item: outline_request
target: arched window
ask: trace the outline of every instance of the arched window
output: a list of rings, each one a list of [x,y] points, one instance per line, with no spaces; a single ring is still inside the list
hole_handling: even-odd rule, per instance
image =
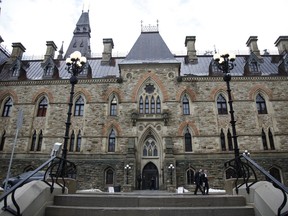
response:
[[[151,98],[151,105],[150,103],[151,107],[150,109],[152,114],[156,113],[155,112],[155,100],[153,95]]]
[[[12,101],[11,97],[8,97],[4,104],[3,108],[2,117],[9,117],[11,113],[11,109],[13,105],[13,101]]]
[[[145,98],[145,114],[148,114],[149,112],[149,99],[147,95]]]
[[[268,133],[269,138],[270,148],[271,150],[275,150],[275,146],[272,131],[271,133],[270,127]]]
[[[37,116],[40,117],[45,117],[46,115],[47,108],[48,106],[48,102],[46,98],[47,97],[43,97],[43,98],[40,102],[38,106]]]
[[[109,167],[106,171],[105,176],[105,183],[111,185],[115,184],[114,183],[114,173],[112,169],[110,168]]]
[[[186,184],[189,185],[193,185],[194,183],[194,170],[191,168],[189,168],[186,172]]]
[[[31,141],[31,146],[30,151],[34,151],[35,149],[37,138],[36,130],[34,130]]]
[[[6,136],[6,132],[5,129],[1,137],[0,150],[1,151],[3,151],[5,143]]]
[[[116,116],[117,114],[117,100],[115,96],[113,96],[113,97],[110,104],[110,115],[112,116]]]
[[[150,138],[151,139],[148,139],[145,143],[143,147],[143,156],[151,156],[149,157],[154,156],[158,156],[158,151],[156,143],[155,145],[155,140]]]
[[[79,97],[76,102],[75,105],[74,116],[83,116],[84,110],[84,100],[82,96],[79,96]]]
[[[74,131],[72,131],[70,138],[70,142],[69,151],[71,152],[75,151],[74,150],[75,136]]]
[[[139,113],[142,114],[143,114],[143,107],[144,109],[143,104],[143,98],[144,97],[140,96],[139,105]]]
[[[76,152],[80,152],[81,148],[81,143],[82,139],[81,135],[81,131],[79,129],[79,132],[77,136],[76,151]]]
[[[185,134],[184,133],[185,147],[185,152],[192,152],[192,137],[190,133],[188,128],[187,127]]]
[[[269,169],[269,173],[281,183],[282,183],[281,174],[280,170],[278,168],[274,167],[273,167]]]
[[[262,135],[261,133],[262,139],[263,149],[266,150],[268,150],[267,140],[265,131],[264,130],[263,128],[262,131]]]
[[[227,133],[228,143],[228,147],[229,151],[232,151],[233,149],[233,145],[232,136],[230,131],[229,128]]]
[[[256,104],[258,112],[258,114],[267,114],[267,111],[265,99],[259,94],[256,96]]]
[[[226,100],[221,93],[217,98],[217,104],[218,114],[221,115],[226,114],[228,113],[227,109],[227,105]]]
[[[222,151],[226,151],[226,145],[225,136],[223,130],[224,129],[221,129],[220,138],[221,145]]]
[[[157,96],[156,103],[156,113],[159,114],[161,113],[161,101],[159,96]]]
[[[183,111],[183,115],[189,115],[190,113],[189,99],[188,98],[186,94],[183,96],[182,103]]]
[[[37,147],[36,151],[41,151],[43,139],[42,129],[39,134],[38,140]]]
[[[116,136],[115,131],[112,129],[109,135],[108,144],[108,152],[115,152]]]

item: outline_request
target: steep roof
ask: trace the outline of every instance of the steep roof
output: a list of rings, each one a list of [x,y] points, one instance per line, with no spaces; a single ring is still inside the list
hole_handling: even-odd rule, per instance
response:
[[[91,31],[89,17],[89,12],[82,12],[82,13],[76,25],[76,27],[73,33],[73,37],[67,50],[64,57],[65,58],[69,57],[71,53],[73,53],[75,51],[80,51],[83,56],[89,57],[91,56],[90,39],[91,36],[90,35]]]
[[[180,63],[175,58],[162,38],[158,31],[154,31],[152,32],[142,32],[126,57],[121,63],[122,64],[131,64],[152,63]]]

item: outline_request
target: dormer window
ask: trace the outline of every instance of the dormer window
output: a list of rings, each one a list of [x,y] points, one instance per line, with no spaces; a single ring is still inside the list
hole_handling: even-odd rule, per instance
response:
[[[44,69],[44,75],[47,76],[52,76],[53,74],[53,68],[51,64],[49,63]]]
[[[257,61],[253,60],[252,60],[249,65],[250,69],[250,72],[259,72],[259,70]]]

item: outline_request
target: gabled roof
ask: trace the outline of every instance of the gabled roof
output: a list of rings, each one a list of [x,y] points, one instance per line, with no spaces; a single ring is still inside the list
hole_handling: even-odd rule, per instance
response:
[[[132,64],[153,63],[180,63],[175,58],[164,41],[157,30],[153,32],[142,32],[126,57],[121,63],[122,64]]]

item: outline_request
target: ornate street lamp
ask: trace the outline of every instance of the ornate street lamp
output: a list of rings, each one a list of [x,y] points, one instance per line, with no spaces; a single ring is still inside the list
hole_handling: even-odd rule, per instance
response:
[[[128,185],[129,169],[130,171],[131,167],[128,163],[124,168],[124,169],[126,172],[126,184]]]
[[[224,76],[223,78],[226,83],[228,96],[229,101],[228,101],[230,109],[230,113],[231,121],[230,121],[232,128],[232,136],[234,144],[234,151],[235,159],[238,158],[239,158],[239,151],[237,138],[236,127],[236,121],[235,121],[233,105],[232,104],[233,102],[231,94],[230,84],[231,76],[230,72],[234,67],[234,62],[236,58],[235,54],[227,54],[229,53],[218,54],[216,53],[213,57],[214,61],[216,62],[219,69],[224,72]]]
[[[169,172],[170,170],[170,180],[172,186],[173,183],[173,172],[174,168],[175,168],[173,164],[170,164],[168,167]]]
[[[62,157],[65,161],[67,157],[67,149],[69,137],[69,133],[71,122],[72,108],[73,104],[74,88],[78,81],[77,75],[83,71],[84,67],[85,64],[87,60],[83,55],[82,57],[80,51],[76,51],[71,54],[69,58],[66,59],[67,71],[71,74],[70,81],[71,86],[70,97],[68,107],[66,126],[64,139],[64,143],[62,151]],[[65,166],[61,168],[65,170]]]

